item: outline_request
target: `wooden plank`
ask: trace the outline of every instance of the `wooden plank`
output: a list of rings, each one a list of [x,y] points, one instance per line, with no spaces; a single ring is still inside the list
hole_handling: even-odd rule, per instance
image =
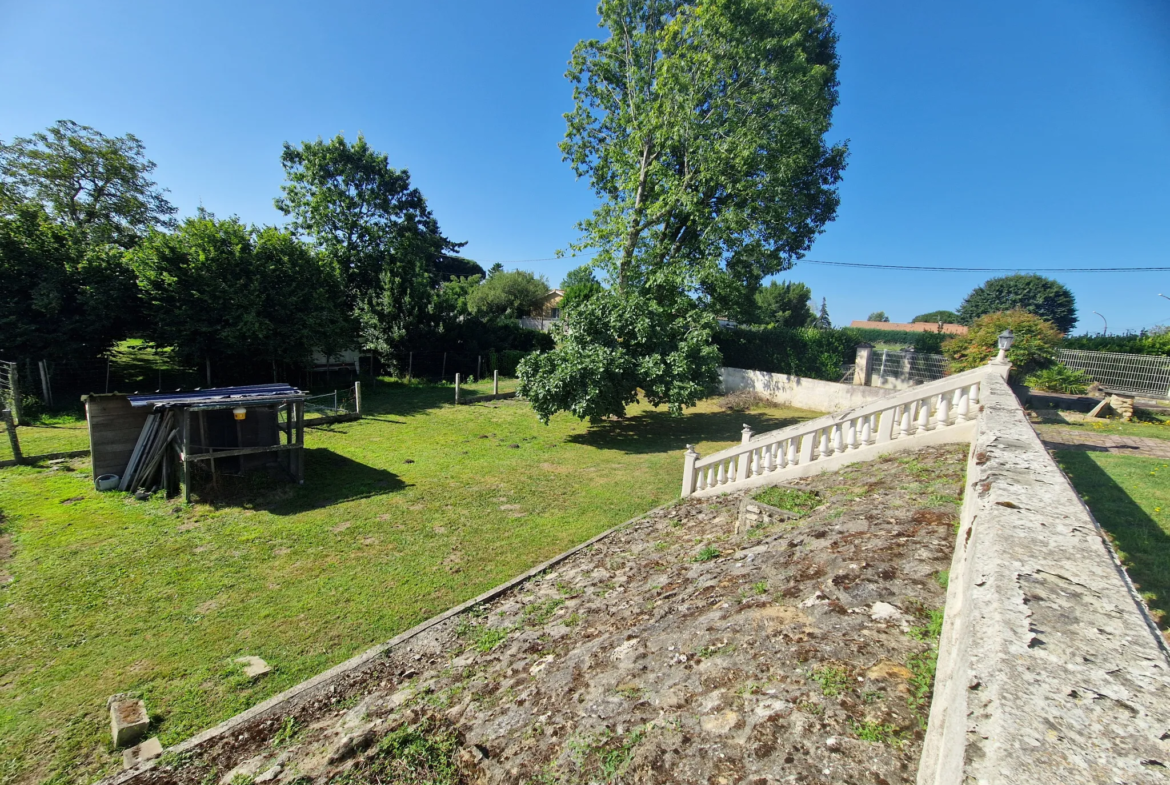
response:
[[[268,446],[225,450],[212,453],[197,453],[184,456],[184,462],[191,462],[203,460],[219,459],[238,456],[265,453],[278,452],[299,449],[300,445],[282,445]]]

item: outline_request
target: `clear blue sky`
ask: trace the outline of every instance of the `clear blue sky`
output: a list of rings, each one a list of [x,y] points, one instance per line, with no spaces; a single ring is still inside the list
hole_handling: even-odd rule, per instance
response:
[[[563,67],[576,40],[598,33],[592,0],[509,2],[355,2],[344,4],[281,2],[0,2],[0,140],[25,135],[67,117],[113,135],[131,132],[141,137],[182,215],[199,206],[261,224],[281,221],[271,203],[283,178],[278,158],[282,142],[361,132],[420,186],[448,237],[469,242],[465,254],[482,261],[543,259],[565,245],[594,202],[584,182],[577,182],[557,150],[571,98]],[[831,137],[852,143],[839,217],[817,241],[808,258],[855,262],[1007,267],[1167,266],[1170,259],[1170,4],[1164,0],[982,0],[976,3],[850,0],[834,4],[841,41],[841,103]],[[846,270],[799,264],[787,276],[807,282],[838,324],[882,308],[896,321],[936,308],[952,308],[987,275]],[[1082,329],[1100,330],[1099,310],[1113,332],[1170,322],[1170,274],[1089,275],[1059,274],[1077,296]],[[557,284],[571,262],[507,264],[540,272]]]

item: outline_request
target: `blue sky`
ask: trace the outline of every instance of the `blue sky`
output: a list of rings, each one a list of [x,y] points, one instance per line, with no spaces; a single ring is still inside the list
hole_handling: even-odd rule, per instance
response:
[[[469,241],[465,254],[482,262],[543,259],[565,246],[594,202],[585,182],[577,182],[557,150],[571,98],[563,69],[575,41],[597,34],[595,4],[587,0],[482,3],[447,0],[334,4],[294,2],[0,2],[0,139],[11,140],[68,117],[112,135],[131,132],[141,137],[182,215],[203,207],[258,223],[279,223],[272,201],[283,179],[278,159],[282,142],[361,132],[397,166],[409,170],[450,238]],[[886,264],[1018,267],[1168,266],[1170,259],[1170,4],[1159,0],[1046,0],[966,3],[852,0],[834,4],[841,41],[841,101],[831,138],[851,140],[838,218],[817,241],[808,258]],[[800,264],[785,275],[808,283],[839,324],[882,308],[895,320],[954,306],[988,275],[854,270]],[[1112,332],[1170,323],[1170,273],[1096,274],[1056,274],[1077,296],[1082,330],[1100,331],[1102,312]],[[508,263],[543,273],[556,285],[573,262]]]

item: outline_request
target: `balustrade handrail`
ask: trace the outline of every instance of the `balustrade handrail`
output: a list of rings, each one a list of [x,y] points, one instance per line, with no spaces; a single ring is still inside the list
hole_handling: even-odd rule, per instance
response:
[[[819,429],[848,419],[877,413],[930,395],[948,391],[977,382],[989,370],[985,365],[971,370],[951,375],[935,381],[896,392],[861,406],[828,414],[778,429],[753,435],[748,443],[736,444],[700,459],[697,465],[706,465],[717,460],[737,455],[750,447],[757,448],[763,443],[787,439],[797,435],[814,432]]]
[[[743,487],[748,481],[758,485],[764,475],[789,474],[794,469],[806,474],[810,464],[864,450],[898,444],[900,449],[916,438],[934,432],[948,432],[956,426],[973,421],[979,401],[981,384],[990,371],[1006,376],[1009,364],[994,363],[889,395],[870,403],[755,436],[745,424],[742,442],[705,457],[700,456],[690,444],[685,455],[682,495]]]

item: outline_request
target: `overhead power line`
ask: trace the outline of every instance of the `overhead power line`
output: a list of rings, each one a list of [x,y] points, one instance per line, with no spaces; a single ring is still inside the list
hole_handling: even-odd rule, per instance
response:
[[[1119,273],[1154,272],[1170,272],[1170,266],[1128,267],[1057,267],[1039,268],[1017,267],[966,267],[903,265],[800,259],[795,264],[809,264],[840,267],[888,270],[933,272],[1016,273]],[[527,264],[541,262],[578,260],[582,262],[589,261],[592,257],[566,257],[513,260],[476,260],[481,264]]]

